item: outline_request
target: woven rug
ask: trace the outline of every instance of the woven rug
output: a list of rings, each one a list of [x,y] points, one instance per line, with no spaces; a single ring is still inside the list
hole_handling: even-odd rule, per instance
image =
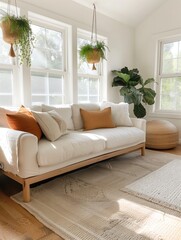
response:
[[[156,204],[122,191],[124,187],[149,174],[162,167],[175,159],[179,159],[179,156],[147,150],[144,157],[140,156],[140,152],[133,153],[111,159],[65,175],[56,178],[31,189],[31,203],[22,203],[22,193],[14,195],[13,199],[30,212],[46,226],[62,237],[67,240],[162,240],[181,240],[181,215],[178,211],[174,211],[160,205]],[[158,185],[160,184],[158,177]]]
[[[178,211],[181,212],[181,160],[176,159],[155,171],[140,179],[125,187],[123,190],[137,196],[145,199],[162,205]]]

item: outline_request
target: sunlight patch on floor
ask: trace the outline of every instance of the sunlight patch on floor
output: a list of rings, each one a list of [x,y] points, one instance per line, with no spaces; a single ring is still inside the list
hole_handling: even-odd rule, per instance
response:
[[[140,235],[142,235],[149,238],[155,239],[156,236],[160,235],[161,239],[168,240],[172,239],[176,239],[180,240],[181,238],[181,219],[178,217],[171,215],[168,214],[150,207],[130,201],[126,199],[120,199],[117,201],[119,208],[119,212],[116,213],[115,216],[121,214],[119,215],[124,215],[125,222],[123,223],[125,227],[135,232]],[[175,236],[172,235],[174,234]]]

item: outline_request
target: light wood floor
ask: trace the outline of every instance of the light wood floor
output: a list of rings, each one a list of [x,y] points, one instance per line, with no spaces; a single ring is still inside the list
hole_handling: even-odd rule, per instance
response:
[[[62,238],[57,235],[47,228],[37,220],[33,216],[20,206],[10,199],[10,196],[20,191],[21,191],[21,185],[6,177],[1,175],[0,178],[0,240],[42,240],[40,239],[49,240],[61,240]],[[170,150],[164,150],[163,152],[173,153],[174,154],[181,155],[181,145],[179,145],[175,148]]]

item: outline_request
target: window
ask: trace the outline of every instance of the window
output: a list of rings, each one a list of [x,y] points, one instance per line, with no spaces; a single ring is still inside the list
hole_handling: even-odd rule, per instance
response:
[[[78,102],[98,102],[102,100],[103,92],[103,85],[102,87],[103,79],[103,75],[105,67],[105,63],[104,65],[103,62],[96,64],[96,70],[92,70],[92,64],[89,64],[80,60],[79,55],[80,46],[86,43],[90,42],[90,34],[85,33],[80,30],[78,33],[77,45],[77,49],[78,75]],[[104,40],[106,39],[102,39],[100,40]]]
[[[15,66],[14,68],[11,61],[13,60],[8,56],[8,54],[10,49],[10,45],[7,43],[3,41],[2,31],[0,31],[0,105],[3,106],[12,106],[15,101],[16,94],[15,93],[14,87],[16,84],[17,75],[15,73]],[[1,9],[4,9],[2,10],[7,11],[7,6],[6,4],[1,2]],[[12,14],[15,10],[15,9],[12,5],[11,10]]]
[[[65,65],[64,57],[65,53],[64,48],[64,43],[65,39],[64,36],[64,32],[60,30],[55,30],[48,27],[40,26],[36,25],[32,25],[33,32],[36,36],[36,41],[32,56],[31,80],[32,104],[43,103],[52,105],[56,105],[64,103],[64,77],[65,73],[64,68],[65,70],[64,64]]]
[[[17,64],[17,59],[12,59],[8,56],[10,45],[4,42],[2,38],[2,31],[0,31],[0,106],[18,106],[22,104],[26,106],[42,103],[52,105],[58,105],[66,103],[79,102],[100,102],[103,98],[107,100],[107,86],[106,61],[102,61],[96,66],[97,70],[92,72],[92,65],[80,62],[79,55],[76,59],[76,54],[79,50],[80,46],[85,42],[90,41],[90,32],[88,32],[78,29],[76,36],[72,30],[72,26],[54,19],[33,12],[26,5],[21,8],[21,4],[17,14],[26,16],[30,19],[33,33],[36,35],[31,61],[31,67],[27,67],[26,65],[18,66]],[[7,4],[0,1],[1,8],[7,11]],[[106,43],[106,38],[98,36],[98,40],[105,41]],[[16,14],[16,8],[12,6],[10,10]],[[73,45],[77,41],[77,46]],[[73,26],[75,30],[77,28]]]
[[[180,39],[176,39],[164,41],[160,42],[160,57],[158,73],[159,83],[159,94],[157,93],[158,97],[159,96],[157,108],[158,110],[167,111],[181,111],[181,37]]]

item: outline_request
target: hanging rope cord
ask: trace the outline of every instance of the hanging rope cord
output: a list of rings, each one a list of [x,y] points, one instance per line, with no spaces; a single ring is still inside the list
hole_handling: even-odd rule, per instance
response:
[[[11,0],[8,0],[7,8],[7,12],[10,16],[11,12],[11,8],[10,10],[11,6]],[[17,2],[18,1],[14,0],[15,3],[16,15],[18,18],[18,11],[17,6]]]
[[[92,25],[91,40],[91,42],[92,44],[97,42],[97,27],[96,12],[96,7],[94,3],[93,6],[93,12]]]

